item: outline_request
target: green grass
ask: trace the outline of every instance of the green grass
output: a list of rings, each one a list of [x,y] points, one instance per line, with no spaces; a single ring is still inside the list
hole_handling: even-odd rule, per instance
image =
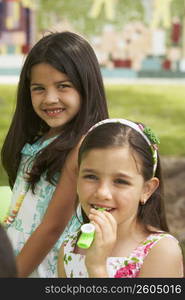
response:
[[[127,118],[136,121],[140,121],[152,128],[160,139],[161,142],[160,147],[160,151],[161,155],[174,155],[181,156],[185,155],[185,124],[184,126],[185,118],[185,87],[181,85],[177,86],[155,85],[126,85],[121,86],[115,85],[113,86],[106,86],[107,95],[110,114],[111,117],[116,117]]]
[[[106,85],[106,91],[108,102],[110,117],[126,118],[135,121],[140,121],[152,128],[161,140],[160,149],[161,155],[170,155],[181,156],[185,155],[185,124],[184,126],[185,118],[185,86],[181,85]],[[8,129],[15,107],[15,101],[16,85],[0,85],[0,109],[1,113],[0,124],[0,150]],[[0,185],[7,184],[7,179],[0,163]]]
[[[16,88],[15,84],[10,86],[8,85],[0,85],[0,110],[1,114],[0,123],[0,149],[8,128],[13,114],[13,111],[15,107]]]
[[[12,115],[13,117],[13,113],[15,106],[16,90],[16,86],[14,85],[0,85],[0,116],[1,114],[0,123],[0,150],[4,139],[11,121]],[[7,183],[7,178],[5,173],[2,167],[2,165],[0,162],[0,186],[8,184]]]

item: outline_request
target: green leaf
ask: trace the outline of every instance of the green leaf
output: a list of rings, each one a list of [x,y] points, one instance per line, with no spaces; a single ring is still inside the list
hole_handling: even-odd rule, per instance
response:
[[[135,262],[139,262],[139,259],[136,257],[132,257],[131,260]]]
[[[68,261],[72,261],[72,258],[69,254],[68,259]]]

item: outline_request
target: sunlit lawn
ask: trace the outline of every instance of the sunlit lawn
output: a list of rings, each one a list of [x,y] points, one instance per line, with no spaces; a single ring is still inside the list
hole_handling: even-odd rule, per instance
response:
[[[153,128],[161,141],[160,148],[160,153],[163,155],[178,155],[182,156],[185,155],[185,86],[181,85],[135,85],[106,85],[106,91],[110,115],[112,117],[127,118],[136,121],[140,121]],[[6,134],[15,106],[16,85],[0,85],[0,110],[1,114],[0,123],[0,149]],[[0,185],[4,185],[8,182],[0,164]]]
[[[179,85],[180,86],[152,85],[151,86],[137,85],[117,86],[115,85],[106,87],[109,109],[111,117],[118,117],[127,118],[136,121],[141,121],[153,129],[160,138],[161,142],[160,147],[160,153],[163,155],[185,155],[185,86]]]
[[[15,101],[16,87],[15,85],[0,85],[0,132],[0,149],[1,149],[3,141],[9,126],[15,105]],[[0,165],[0,186],[3,185],[7,184],[7,179],[2,167],[1,162]]]

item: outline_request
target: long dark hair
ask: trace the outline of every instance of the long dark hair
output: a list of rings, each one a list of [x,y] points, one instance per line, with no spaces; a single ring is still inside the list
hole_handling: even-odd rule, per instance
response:
[[[48,125],[34,112],[31,101],[30,86],[30,73],[33,66],[40,63],[47,63],[61,72],[65,73],[72,82],[77,90],[80,94],[82,103],[80,110],[76,116],[68,123],[64,127],[60,136],[38,154],[31,171],[29,179],[33,190],[42,173],[46,171],[47,180],[52,183],[55,174],[61,170],[67,155],[72,148],[77,144],[84,133],[95,123],[108,117],[108,112],[103,82],[97,58],[92,47],[83,37],[74,33],[65,31],[67,32],[51,33],[45,36],[36,43],[28,54],[22,69],[18,86],[16,109],[7,135],[5,139],[1,154],[2,158],[2,164],[8,175],[10,187],[13,187],[16,177],[21,157],[21,150],[25,143],[33,143],[38,137],[39,131],[43,134],[49,130]]]
[[[123,124],[117,123],[105,123],[95,128],[87,135],[83,141],[79,150],[78,164],[80,165],[83,158],[90,150],[95,149],[100,149],[112,147],[118,147],[128,145],[133,154],[137,155],[140,159],[142,167],[141,168],[141,172],[145,182],[153,177],[153,167],[154,163],[151,148],[142,136],[142,135],[135,130]],[[137,218],[143,224],[146,230],[149,231],[149,225],[165,231],[169,231],[166,219],[164,204],[164,198],[163,183],[161,167],[159,155],[158,154],[158,159],[157,168],[155,173],[155,177],[159,178],[159,186],[146,202],[145,205],[139,205]]]

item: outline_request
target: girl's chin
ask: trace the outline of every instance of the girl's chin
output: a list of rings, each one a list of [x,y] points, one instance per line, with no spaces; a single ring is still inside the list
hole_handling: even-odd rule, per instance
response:
[[[50,128],[49,132],[48,133],[49,135],[54,136],[60,134],[62,130],[63,125],[57,126],[59,125],[55,126],[52,124],[48,122],[47,124]]]

